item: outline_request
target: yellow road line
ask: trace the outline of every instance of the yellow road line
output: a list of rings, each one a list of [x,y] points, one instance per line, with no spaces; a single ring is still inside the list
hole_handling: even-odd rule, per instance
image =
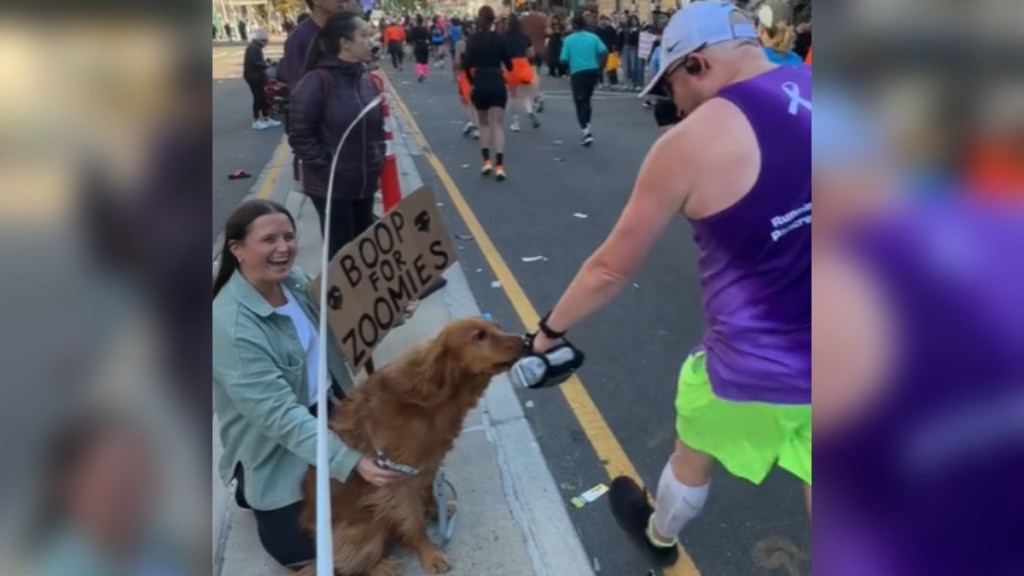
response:
[[[539,315],[455,184],[445,167],[433,152],[410,111],[389,82],[390,99],[402,114],[414,138],[445,188],[453,204],[464,221],[508,297],[523,324],[528,327],[537,326]],[[611,479],[622,474],[639,480],[637,471],[578,377],[574,376],[559,387]],[[664,576],[701,576],[687,550],[680,546],[680,559],[674,566],[663,570]]]
[[[267,199],[271,194],[289,151],[289,147],[287,143],[287,139],[284,135],[272,158],[265,177],[257,193],[257,199]]]

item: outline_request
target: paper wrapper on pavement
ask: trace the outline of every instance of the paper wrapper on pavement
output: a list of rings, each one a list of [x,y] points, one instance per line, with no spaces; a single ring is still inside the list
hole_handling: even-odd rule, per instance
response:
[[[457,253],[445,222],[438,209],[434,193],[424,186],[407,196],[368,230],[342,248],[332,259],[328,267],[327,319],[337,344],[356,372],[361,369],[377,346],[401,317],[406,306],[457,260]],[[319,301],[320,277],[311,284],[310,291],[315,301]]]

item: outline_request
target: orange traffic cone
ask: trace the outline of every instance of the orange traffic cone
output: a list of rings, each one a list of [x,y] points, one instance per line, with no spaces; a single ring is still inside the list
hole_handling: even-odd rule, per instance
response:
[[[385,133],[386,153],[380,181],[384,212],[386,213],[399,203],[402,197],[396,159],[393,148],[393,135],[390,122],[390,108],[386,99],[381,103],[385,126]]]

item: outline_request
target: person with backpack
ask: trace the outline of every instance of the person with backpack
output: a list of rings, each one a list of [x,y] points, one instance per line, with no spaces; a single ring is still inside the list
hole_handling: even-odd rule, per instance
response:
[[[289,142],[301,164],[304,192],[318,212],[322,231],[327,217],[331,219],[330,237],[326,239],[331,257],[345,245],[371,226],[374,220],[373,205],[385,156],[384,121],[380,107],[375,107],[359,120],[341,149],[334,175],[334,190],[330,215],[325,212],[332,158],[342,137],[363,110],[383,89],[382,83],[365,68],[372,58],[372,44],[368,23],[353,12],[342,12],[329,17],[310,49],[304,74],[292,94]]]

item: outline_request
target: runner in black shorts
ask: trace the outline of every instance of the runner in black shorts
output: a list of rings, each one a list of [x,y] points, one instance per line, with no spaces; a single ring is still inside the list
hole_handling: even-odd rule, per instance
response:
[[[485,5],[479,9],[477,31],[468,38],[462,61],[471,85],[471,101],[477,111],[483,164],[481,172],[485,176],[495,172],[496,179],[500,181],[506,178],[504,166],[504,138],[503,127],[505,108],[508,98],[505,79],[502,67],[509,71],[513,69],[511,58],[501,37],[493,31],[495,16],[493,8]],[[492,168],[490,157],[491,147],[495,152],[495,162]]]

